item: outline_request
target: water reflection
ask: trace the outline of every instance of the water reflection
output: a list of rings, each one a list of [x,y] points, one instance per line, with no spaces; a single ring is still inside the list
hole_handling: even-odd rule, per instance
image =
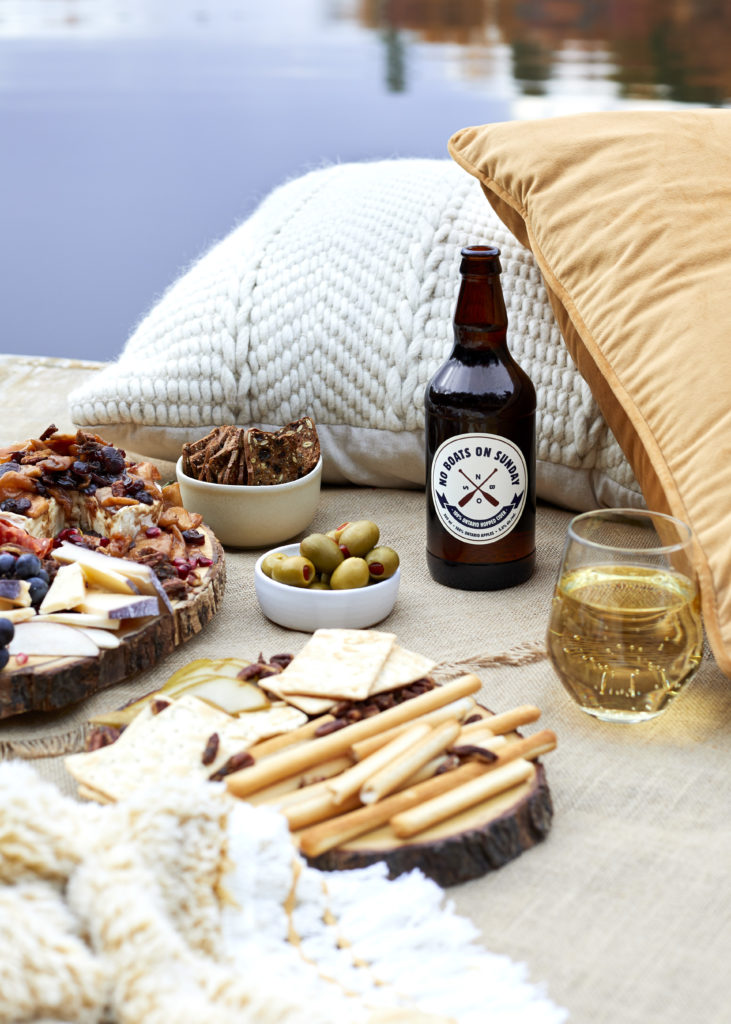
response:
[[[513,80],[524,95],[545,95],[551,83],[572,67],[587,79],[599,77],[616,84],[619,97],[629,100],[664,100],[679,103],[722,105],[731,100],[731,64],[727,58],[731,41],[731,5],[721,0],[484,0],[360,0],[356,16],[365,27],[381,32],[387,54],[387,80],[389,88],[403,90],[403,51],[407,35],[424,42],[456,45],[463,49],[462,59],[468,75],[474,78],[480,64],[475,51],[482,49],[487,66],[491,63],[490,50],[505,44],[510,50]]]
[[[283,181],[327,162],[400,157],[446,157],[446,139],[467,124],[637,105],[728,104],[731,98],[731,3],[710,0],[265,0],[0,0],[0,197],[0,350],[88,358],[113,358],[143,314],[182,271]]]

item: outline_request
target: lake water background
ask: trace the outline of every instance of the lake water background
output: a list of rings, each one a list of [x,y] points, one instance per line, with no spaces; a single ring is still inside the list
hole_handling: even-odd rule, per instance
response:
[[[731,101],[731,4],[715,0],[309,0],[0,0],[0,352],[113,360],[138,321],[185,268],[252,211],[273,186],[327,162],[415,156],[446,157],[446,140],[456,129],[472,124],[630,107],[728,106]]]

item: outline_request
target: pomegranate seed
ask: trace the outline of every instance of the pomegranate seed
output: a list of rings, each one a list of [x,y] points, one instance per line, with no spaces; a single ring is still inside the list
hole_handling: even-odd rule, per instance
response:
[[[207,567],[213,564],[213,560],[205,556],[197,556],[195,560],[197,566]]]
[[[28,654],[23,653],[15,654],[16,663],[19,665],[24,665],[28,662],[29,658]]]
[[[99,546],[103,548],[107,547],[110,543],[110,539],[107,537],[102,537],[99,541]]]
[[[161,536],[162,530],[157,526],[148,526],[145,531],[146,536],[151,538]]]
[[[177,574],[180,579],[185,579],[190,573],[190,567],[187,565],[181,565],[176,567],[177,569]]]

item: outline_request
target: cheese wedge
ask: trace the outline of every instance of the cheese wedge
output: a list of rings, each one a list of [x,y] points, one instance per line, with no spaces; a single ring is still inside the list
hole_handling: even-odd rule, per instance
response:
[[[56,575],[39,608],[39,613],[48,613],[68,610],[74,608],[83,601],[86,595],[86,584],[83,572],[80,565],[75,564],[62,565],[57,571]]]
[[[159,604],[156,596],[115,594],[96,590],[87,590],[84,600],[76,606],[77,610],[82,613],[107,617],[113,619],[125,619],[159,615]]]
[[[58,561],[64,563],[77,562],[84,568],[93,568],[102,573],[113,572],[134,583],[141,593],[157,596],[165,610],[172,613],[172,605],[162,585],[150,567],[133,561],[106,555],[65,542],[51,552],[51,556]]]

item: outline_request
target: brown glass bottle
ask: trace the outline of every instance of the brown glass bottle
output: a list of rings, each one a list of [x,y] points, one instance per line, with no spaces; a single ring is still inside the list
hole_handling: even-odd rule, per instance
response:
[[[529,377],[515,361],[507,348],[507,316],[500,280],[500,250],[489,246],[471,246],[463,249],[460,270],[462,278],[454,315],[454,348],[445,363],[438,369],[427,386],[425,400],[427,528],[427,562],[432,578],[446,586],[467,590],[494,590],[526,582],[535,569],[535,389]]]

